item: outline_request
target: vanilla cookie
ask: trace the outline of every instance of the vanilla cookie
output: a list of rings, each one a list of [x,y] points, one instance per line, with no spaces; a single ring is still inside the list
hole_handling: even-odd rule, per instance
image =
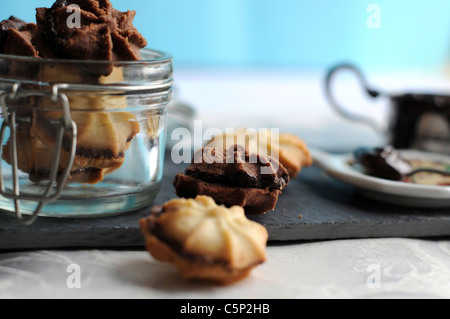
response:
[[[160,261],[172,263],[179,269],[183,278],[188,279],[200,279],[209,280],[221,284],[229,284],[244,278],[257,266],[266,261],[266,249],[268,234],[264,226],[247,219],[242,207],[236,206],[229,208],[217,205],[212,198],[205,196],[199,196],[194,199],[174,199],[153,210],[150,216],[140,220],[140,227],[146,239],[146,248],[154,258]]]

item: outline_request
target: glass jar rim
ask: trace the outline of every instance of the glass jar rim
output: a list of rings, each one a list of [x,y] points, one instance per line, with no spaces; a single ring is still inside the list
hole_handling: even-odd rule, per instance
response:
[[[18,84],[41,90],[53,90],[84,91],[101,92],[105,91],[126,92],[163,92],[170,93],[173,83],[173,59],[171,55],[162,51],[150,49],[144,49],[140,51],[143,59],[135,61],[109,61],[54,59],[47,59],[0,54],[0,91],[11,91],[12,86]]]
[[[173,56],[165,51],[157,50],[150,48],[145,48],[140,50],[143,55],[143,59],[139,60],[129,61],[119,60],[115,61],[99,60],[79,60],[71,59],[49,58],[44,58],[24,56],[5,54],[0,54],[0,60],[19,61],[27,62],[46,63],[53,63],[68,64],[73,65],[80,64],[87,65],[85,64],[114,65],[112,66],[118,65],[122,66],[133,65],[144,63],[169,63],[173,61]],[[155,57],[149,58],[150,55],[154,55]]]

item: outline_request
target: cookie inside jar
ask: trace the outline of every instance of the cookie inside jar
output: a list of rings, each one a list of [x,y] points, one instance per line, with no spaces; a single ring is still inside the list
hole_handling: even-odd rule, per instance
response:
[[[7,95],[3,121],[4,133],[1,151],[4,193],[13,197],[0,196],[0,209],[13,212],[18,210],[12,199],[20,192],[22,214],[35,214],[36,202],[44,198],[45,204],[39,215],[53,217],[86,217],[117,214],[136,210],[152,203],[159,191],[163,173],[165,144],[166,118],[169,104],[173,97],[173,74],[172,57],[164,52],[147,48],[147,39],[132,25],[137,12],[130,10],[122,12],[114,8],[110,1],[80,0],[57,1],[50,8],[37,8],[36,23],[28,23],[13,16],[0,23],[0,89]],[[72,13],[69,5],[78,5],[77,13],[81,14],[80,27],[72,28],[65,23]]]

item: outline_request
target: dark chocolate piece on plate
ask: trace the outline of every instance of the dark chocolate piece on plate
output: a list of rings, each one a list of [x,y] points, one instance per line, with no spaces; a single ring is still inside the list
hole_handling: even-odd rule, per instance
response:
[[[359,148],[354,153],[355,160],[357,164],[361,165],[364,172],[369,175],[376,177],[390,180],[399,181],[403,179],[403,177],[412,171],[412,166],[407,160],[403,159],[398,151],[388,145],[387,147],[381,148]]]

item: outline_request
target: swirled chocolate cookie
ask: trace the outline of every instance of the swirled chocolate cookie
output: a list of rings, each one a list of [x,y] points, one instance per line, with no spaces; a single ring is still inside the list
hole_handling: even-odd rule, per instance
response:
[[[195,153],[191,165],[182,173],[177,174],[174,181],[176,193],[179,197],[194,198],[198,195],[204,195],[212,197],[219,204],[223,204],[229,207],[236,205],[243,207],[248,214],[261,214],[274,209],[282,190],[289,184],[289,176],[287,170],[275,159],[268,156],[249,153],[243,146],[234,145],[227,150],[211,147],[205,147]]]

